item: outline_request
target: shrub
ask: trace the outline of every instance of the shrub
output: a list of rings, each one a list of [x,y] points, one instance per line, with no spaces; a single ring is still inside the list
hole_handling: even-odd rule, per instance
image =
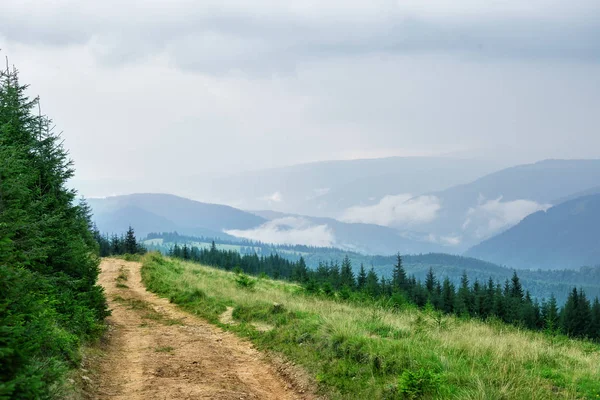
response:
[[[399,380],[398,391],[404,398],[413,399],[421,398],[428,395],[434,395],[438,390],[442,380],[440,375],[430,370],[430,369],[421,368],[415,371],[407,370],[403,372]]]
[[[240,273],[236,278],[236,283],[238,287],[246,289],[253,289],[256,283],[256,280],[252,279],[247,275],[242,273]]]

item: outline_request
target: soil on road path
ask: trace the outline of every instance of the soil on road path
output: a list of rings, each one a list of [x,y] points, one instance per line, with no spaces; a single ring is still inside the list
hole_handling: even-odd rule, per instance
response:
[[[101,266],[100,283],[105,289],[112,315],[109,319],[109,332],[103,356],[96,367],[92,387],[92,397],[98,399],[271,399],[300,399],[312,397],[297,390],[278,373],[276,368],[266,360],[251,344],[196,317],[177,309],[175,305],[147,291],[141,281],[140,264],[116,259],[103,259]]]

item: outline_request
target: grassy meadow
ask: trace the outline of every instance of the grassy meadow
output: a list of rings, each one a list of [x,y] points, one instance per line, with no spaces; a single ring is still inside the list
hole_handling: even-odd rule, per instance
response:
[[[306,294],[303,288],[295,284],[246,276],[171,259],[152,253],[143,258],[142,277],[148,289],[178,304],[186,310],[251,340],[259,349],[277,352],[304,368],[314,379],[320,393],[332,399],[554,399],[600,399],[600,346],[592,343],[523,330],[494,321],[464,320],[410,307],[400,310],[390,309],[381,304],[355,304]],[[233,324],[222,324],[219,318],[229,307],[233,308]]]

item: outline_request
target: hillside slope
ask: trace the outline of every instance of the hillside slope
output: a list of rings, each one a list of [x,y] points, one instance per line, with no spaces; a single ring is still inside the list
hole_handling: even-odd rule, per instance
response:
[[[409,307],[395,310],[375,302],[347,302],[336,299],[308,295],[298,285],[265,279],[254,280],[252,287],[243,286],[240,275],[194,264],[181,262],[152,255],[146,257],[142,270],[143,281],[149,290],[172,300],[184,309],[249,339],[259,348],[280,353],[293,362],[305,368],[318,385],[319,391],[331,398],[358,399],[417,398],[454,399],[458,398],[487,399],[497,398],[518,399],[553,399],[594,398],[600,394],[600,357],[595,344],[572,340],[566,340],[526,331],[496,322],[487,323],[432,314]]]
[[[316,269],[320,263],[340,262],[348,255],[354,269],[354,273],[358,275],[361,263],[366,268],[373,266],[378,275],[391,279],[394,265],[397,261],[396,256],[369,255],[331,247],[326,248],[309,246],[273,245],[236,239],[216,239],[216,245],[218,249],[234,250],[242,253],[255,252],[261,255],[278,254],[282,257],[295,262],[302,256],[309,268]],[[476,279],[481,283],[486,282],[490,277],[495,281],[504,282],[511,279],[515,269],[501,266],[474,258],[440,253],[428,253],[424,254],[403,255],[403,264],[408,274],[424,281],[430,268],[442,279],[447,277],[458,286],[465,271],[473,283]],[[529,290],[532,296],[540,301],[554,295],[560,305],[565,302],[573,287],[582,288],[589,297],[600,297],[600,265],[596,267],[583,267],[575,269],[543,270],[520,270],[519,273],[524,289]],[[149,249],[166,253],[176,244],[208,248],[211,244],[211,238],[195,238],[172,234],[157,235],[166,239],[150,239],[145,242]]]
[[[600,265],[600,195],[596,194],[571,200],[551,208],[545,212],[541,211],[529,216],[512,228],[470,249],[466,254],[470,256],[517,268],[539,268],[543,269],[566,268],[573,268],[585,265]]]

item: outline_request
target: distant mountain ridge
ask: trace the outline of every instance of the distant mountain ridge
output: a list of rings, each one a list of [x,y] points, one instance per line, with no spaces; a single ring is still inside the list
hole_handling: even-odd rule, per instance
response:
[[[573,268],[596,265],[600,264],[600,194],[581,197],[562,203],[547,210],[531,214],[514,227],[473,247],[467,251],[465,255],[516,268],[537,268],[546,269]]]
[[[224,229],[247,229],[258,226],[267,221],[263,218],[228,206],[199,202],[168,194],[133,194],[129,195],[109,197],[101,199],[89,199],[88,202],[94,212],[94,220],[102,232],[124,232],[130,224],[135,228],[139,235],[144,236],[150,232],[165,231],[177,231],[183,234],[225,237],[231,237],[224,233]]]
[[[435,251],[440,251],[441,247],[415,236],[410,237],[391,228],[370,224],[350,224],[331,219],[287,214],[270,211],[258,212],[248,212],[227,206],[200,202],[168,194],[134,194],[88,200],[94,214],[93,219],[101,231],[107,233],[120,233],[126,231],[129,225],[133,226],[140,237],[152,232],[177,232],[187,235],[232,239],[236,236],[261,240],[251,236],[269,234],[263,241],[277,243],[278,236],[285,235],[292,240],[297,237],[300,243],[308,236],[326,235],[327,245],[372,254],[417,253]]]

